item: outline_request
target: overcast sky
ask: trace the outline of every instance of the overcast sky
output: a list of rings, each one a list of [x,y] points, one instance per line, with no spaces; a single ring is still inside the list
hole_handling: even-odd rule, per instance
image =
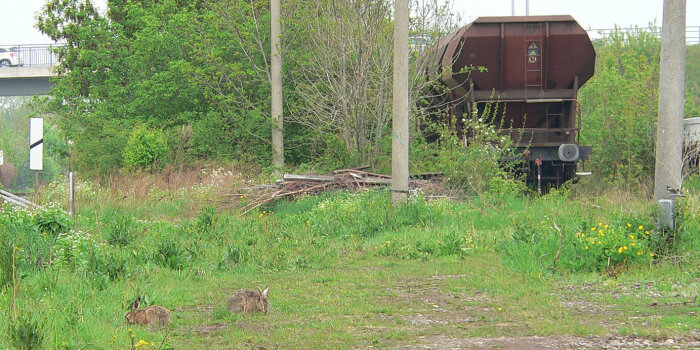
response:
[[[663,0],[529,0],[530,15],[546,15],[567,14],[571,15],[586,29],[602,29],[613,28],[616,24],[623,27],[634,26],[647,27],[648,23],[656,20],[657,26],[661,25],[663,4]],[[0,45],[31,44],[49,43],[50,39],[44,36],[34,28],[35,16],[40,10],[46,0],[15,0],[11,5],[5,4],[0,12]],[[511,0],[454,0],[455,10],[461,13],[467,22],[471,21],[480,16],[506,16],[511,15]],[[687,16],[686,25],[691,26],[700,26],[700,0],[687,0]],[[515,0],[516,15],[524,15],[526,0]],[[106,0],[97,0],[92,2],[99,8],[106,9]],[[11,0],[1,0],[5,3]]]

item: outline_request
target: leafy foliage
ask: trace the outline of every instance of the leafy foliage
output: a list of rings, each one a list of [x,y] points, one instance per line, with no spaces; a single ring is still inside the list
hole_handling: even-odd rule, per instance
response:
[[[641,178],[649,178],[654,175],[656,124],[658,109],[658,98],[660,50],[660,36],[652,29],[647,30],[629,31],[617,30],[595,44],[597,56],[595,76],[581,88],[580,99],[583,110],[583,129],[581,135],[582,144],[593,145],[594,149],[589,163],[594,171],[605,179],[614,183],[637,182]],[[695,109],[692,99],[687,99],[686,113],[689,117]]]
[[[72,228],[72,221],[65,211],[54,205],[47,205],[37,210],[34,214],[34,219],[37,227],[40,232],[45,234],[54,240],[61,233],[69,232]]]
[[[197,85],[193,84],[183,69],[183,65],[191,58],[189,40],[196,8],[177,1],[110,1],[106,18],[99,14],[89,1],[65,0],[50,0],[38,17],[38,28],[53,39],[67,42],[57,51],[61,60],[55,87],[50,94],[58,99],[47,99],[46,110],[55,114],[57,123],[67,138],[76,142],[76,165],[88,172],[108,173],[122,165],[122,151],[127,143],[128,131],[138,125],[149,125],[167,129],[190,124],[208,112],[207,104],[202,102],[202,93]],[[141,162],[145,159],[132,159]]]
[[[27,350],[42,349],[43,347],[45,337],[43,326],[40,321],[32,317],[31,313],[22,313],[12,320],[9,330],[9,336],[10,342],[17,350]]]
[[[266,3],[235,0],[210,2],[192,1],[109,1],[106,15],[99,14],[89,1],[71,0],[49,0],[37,18],[37,27],[53,39],[66,42],[57,52],[61,58],[56,85],[45,102],[45,111],[52,113],[63,137],[75,141],[75,163],[83,172],[107,174],[119,168],[147,165],[154,157],[136,149],[127,132],[136,128],[159,128],[178,161],[190,161],[198,158],[239,159],[266,164],[270,161],[269,72],[269,10]],[[365,1],[362,5],[334,0],[295,1],[284,2],[281,52],[284,56],[285,136],[285,156],[290,164],[319,160],[324,168],[340,167],[374,160],[388,151],[381,145],[388,134],[392,40],[390,3],[383,0]],[[412,2],[418,17],[411,21],[411,30],[426,39],[426,46],[454,28],[457,23],[448,6],[431,1]],[[414,47],[414,57],[420,51],[422,47]]]
[[[102,238],[109,244],[121,246],[127,246],[132,242],[136,235],[136,226],[133,217],[119,212],[110,211],[105,213],[105,219],[104,228],[102,231]]]
[[[122,153],[124,161],[124,165],[128,168],[146,167],[153,168],[157,167],[158,163],[162,163],[169,152],[169,147],[162,131],[157,129],[147,129],[141,125],[133,130],[125,147]]]

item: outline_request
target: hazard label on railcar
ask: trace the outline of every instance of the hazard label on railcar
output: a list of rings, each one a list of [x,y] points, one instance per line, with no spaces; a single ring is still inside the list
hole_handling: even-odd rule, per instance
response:
[[[528,48],[528,56],[538,56],[539,54],[539,49],[535,42],[531,42],[531,43]]]
[[[539,53],[539,49],[536,43],[532,41],[528,47],[527,52],[528,62],[531,63],[536,63],[538,59]]]

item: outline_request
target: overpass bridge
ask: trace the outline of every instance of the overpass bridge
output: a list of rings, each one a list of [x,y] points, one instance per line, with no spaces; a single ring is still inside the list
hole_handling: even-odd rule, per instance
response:
[[[32,96],[38,93],[44,93],[50,90],[53,84],[49,82],[49,78],[55,75],[53,69],[58,63],[58,57],[54,50],[62,45],[60,44],[51,44],[47,45],[0,45],[0,47],[16,54],[18,57],[10,66],[0,65],[0,96]]]

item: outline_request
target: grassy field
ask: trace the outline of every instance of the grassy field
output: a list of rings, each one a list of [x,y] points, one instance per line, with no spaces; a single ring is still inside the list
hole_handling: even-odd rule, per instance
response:
[[[332,193],[275,203],[243,216],[216,206],[212,186],[196,186],[180,190],[152,189],[140,194],[106,189],[90,183],[79,184],[79,216],[72,221],[56,206],[30,213],[4,206],[0,215],[2,233],[0,310],[3,348],[99,349],[130,349],[447,348],[571,348],[700,347],[700,271],[700,191],[692,186],[679,207],[680,229],[667,235],[655,231],[650,201],[616,193],[593,197],[569,191],[556,191],[544,197],[486,195],[466,201],[413,199],[408,205],[391,207],[388,192]],[[239,288],[271,287],[269,314],[231,314],[226,308],[227,297]],[[124,317],[136,296],[142,296],[145,305],[162,305],[173,312],[170,327],[127,326]],[[55,184],[44,189],[41,200],[62,202],[65,186]]]

